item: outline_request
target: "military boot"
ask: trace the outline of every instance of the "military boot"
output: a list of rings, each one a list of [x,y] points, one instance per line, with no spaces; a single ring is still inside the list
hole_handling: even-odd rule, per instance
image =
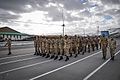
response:
[[[13,53],[9,52],[8,55],[11,55]]]
[[[55,60],[59,57],[57,56],[59,55],[55,56],[54,60]]]
[[[61,55],[59,61],[63,59],[63,55],[62,57]]]
[[[65,61],[68,61],[69,59],[69,57],[67,55]]]

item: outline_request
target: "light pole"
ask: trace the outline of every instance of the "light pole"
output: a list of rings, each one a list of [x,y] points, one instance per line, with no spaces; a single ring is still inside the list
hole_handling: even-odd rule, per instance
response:
[[[97,35],[99,35],[99,26],[97,26]]]
[[[63,29],[63,37],[65,33],[64,26],[65,28],[64,19],[63,7],[62,10],[62,17],[63,25],[62,23]]]

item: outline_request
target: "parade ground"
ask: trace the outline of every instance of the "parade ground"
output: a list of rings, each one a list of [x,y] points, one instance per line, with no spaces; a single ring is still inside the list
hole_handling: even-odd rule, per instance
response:
[[[24,47],[16,46],[17,48],[13,47],[12,51],[12,55],[7,55],[8,52],[7,49],[1,49],[0,52],[0,80],[120,80],[120,69],[119,71],[120,65],[120,39],[117,39],[117,46],[115,59],[114,61],[110,60],[110,56],[108,51],[107,58],[108,59],[104,60],[102,59],[102,55],[101,50],[99,50],[89,53],[86,52],[84,55],[79,54],[79,55],[77,58],[71,57],[69,61],[65,62],[64,59],[60,61],[59,60],[55,60],[39,56],[32,55],[34,54],[34,48],[31,43],[31,45],[24,45]]]

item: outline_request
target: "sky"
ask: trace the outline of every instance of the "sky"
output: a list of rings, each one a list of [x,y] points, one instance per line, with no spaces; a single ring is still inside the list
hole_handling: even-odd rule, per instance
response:
[[[23,33],[39,35],[61,35],[63,30],[62,24],[63,26],[63,21],[64,21],[65,27],[64,26],[65,32],[65,34],[69,35],[73,35],[92,34],[97,34],[98,29],[100,30],[98,31],[105,30],[112,28],[119,28],[120,22],[120,0],[0,0],[0,27],[8,26],[9,27]]]

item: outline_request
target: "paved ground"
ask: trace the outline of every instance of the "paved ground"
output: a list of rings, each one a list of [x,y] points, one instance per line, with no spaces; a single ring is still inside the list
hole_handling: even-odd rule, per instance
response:
[[[84,55],[79,55],[77,58],[71,57],[69,61],[65,62],[64,60],[60,61],[57,60],[47,59],[43,57],[39,56],[33,56],[34,50],[31,46],[30,48],[28,45],[24,48],[16,48],[12,50],[12,52],[13,54],[9,56],[5,54],[7,54],[7,50],[0,50],[0,80],[120,80],[120,42],[119,40],[117,40],[119,45],[117,47],[115,61],[113,61],[109,60],[110,57],[108,53],[107,58],[106,60],[102,60],[102,58],[101,51],[99,50],[94,52],[88,53],[87,53]],[[28,49],[27,47],[28,46]]]

